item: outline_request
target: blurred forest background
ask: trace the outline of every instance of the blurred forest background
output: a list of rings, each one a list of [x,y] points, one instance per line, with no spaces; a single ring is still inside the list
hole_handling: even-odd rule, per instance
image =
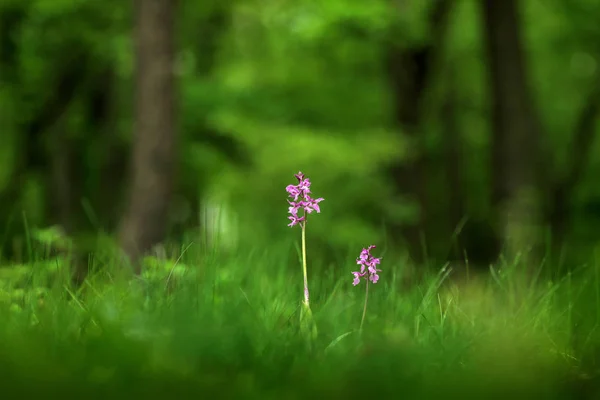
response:
[[[295,183],[293,174],[301,170],[312,180],[314,194],[325,198],[320,215],[308,224],[309,257],[351,251],[372,243],[381,244],[389,253],[409,255],[416,266],[468,259],[471,264],[487,266],[502,254],[508,259],[527,254],[529,260],[547,258],[556,269],[590,261],[600,236],[600,141],[596,139],[600,94],[600,2],[589,0],[212,0],[200,1],[0,0],[0,246],[3,264],[26,262],[31,231],[59,226],[70,238],[96,238],[99,231],[110,235],[133,260],[162,241],[214,243],[233,251],[240,246],[274,246],[282,240],[299,239],[299,231],[287,227],[286,185]]]

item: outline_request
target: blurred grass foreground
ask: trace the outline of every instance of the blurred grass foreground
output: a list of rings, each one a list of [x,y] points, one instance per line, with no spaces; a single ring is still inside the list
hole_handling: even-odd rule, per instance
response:
[[[365,291],[351,285],[355,259],[339,259],[322,278],[314,278],[311,289],[313,312],[320,334],[310,346],[299,333],[298,318],[302,288],[300,267],[289,258],[295,249],[290,245],[226,255],[191,244],[183,249],[177,259],[146,257],[142,277],[125,276],[108,250],[94,259],[103,266],[78,289],[71,287],[67,256],[38,257],[26,266],[0,269],[0,375],[3,398],[222,398],[303,399],[394,398],[427,399],[465,398],[598,399],[600,337],[597,333],[600,310],[599,265],[577,271],[556,282],[538,280],[526,287],[508,265],[485,278],[476,276],[464,281],[447,280],[448,267],[406,290],[402,284],[403,264],[386,258],[380,282],[371,290],[364,330],[358,333]]]

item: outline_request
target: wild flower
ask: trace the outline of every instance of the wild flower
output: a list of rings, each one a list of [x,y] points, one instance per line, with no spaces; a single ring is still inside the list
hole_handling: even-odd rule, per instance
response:
[[[311,184],[310,180],[306,178],[302,172],[294,175],[298,181],[298,185],[287,185],[286,190],[293,201],[288,200],[289,206],[288,211],[291,215],[287,218],[292,221],[287,225],[291,227],[300,224],[304,230],[304,224],[302,223],[306,221],[306,214],[310,214],[314,211],[320,213],[319,203],[325,199],[321,198],[313,199],[310,195],[310,188]],[[301,208],[304,211],[304,215],[298,217],[298,212]]]
[[[367,248],[362,250],[360,254],[359,258],[357,258],[357,264],[361,266],[360,271],[356,272],[352,272],[354,278],[353,285],[355,286],[359,284],[361,278],[365,278],[366,280],[370,281],[374,284],[378,282],[379,278],[378,272],[382,271],[376,267],[381,263],[381,258],[375,258],[369,252],[377,246],[372,245]]]
[[[357,264],[360,265],[360,271],[352,272],[354,276],[353,285],[355,286],[359,284],[362,277],[366,282],[366,290],[365,299],[359,332],[362,332],[368,302],[369,282],[376,283],[379,281],[379,276],[378,272],[382,271],[376,267],[381,263],[381,258],[373,257],[370,252],[377,246],[371,245],[365,249],[364,247],[357,259]]]
[[[288,200],[289,205],[288,210],[290,216],[287,218],[292,221],[287,225],[292,227],[298,224],[302,230],[302,258],[304,281],[304,302],[307,307],[309,304],[309,295],[307,275],[306,256],[306,225],[307,215],[315,211],[320,214],[319,203],[325,199],[321,198],[313,199],[310,195],[311,182],[301,171],[294,175],[298,182],[298,185],[287,185],[286,190],[292,201]],[[303,215],[297,215],[301,208],[303,211]]]
[[[307,275],[306,248],[306,229],[307,215],[313,212],[320,213],[320,208],[319,203],[325,199],[321,198],[311,198],[311,182],[301,171],[294,175],[298,182],[298,185],[287,185],[286,190],[291,200],[288,199],[289,206],[287,211],[290,215],[288,218],[291,222],[287,225],[291,227],[298,225],[302,228],[302,260],[304,284],[304,294],[303,307],[301,310],[301,328],[308,334],[310,338],[314,338],[317,333],[316,326],[312,319],[312,315],[309,304],[309,293]],[[298,214],[302,209],[302,215]]]

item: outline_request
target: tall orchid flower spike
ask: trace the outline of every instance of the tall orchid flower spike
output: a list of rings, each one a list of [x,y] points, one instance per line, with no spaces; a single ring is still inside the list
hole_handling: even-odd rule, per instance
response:
[[[309,306],[309,295],[307,275],[306,256],[306,225],[307,215],[313,212],[320,213],[320,208],[319,203],[323,201],[323,198],[313,198],[310,196],[311,190],[311,182],[301,171],[294,175],[298,182],[298,185],[287,185],[286,190],[289,196],[288,203],[289,205],[288,210],[290,223],[287,225],[291,227],[298,225],[302,228],[302,258],[304,282],[304,303]]]
[[[317,334],[317,330],[312,317],[312,313],[310,309],[310,300],[307,275],[306,246],[306,229],[307,215],[313,212],[320,213],[320,208],[319,203],[323,201],[323,198],[315,198],[311,197],[311,182],[301,171],[294,175],[297,181],[297,185],[289,185],[285,188],[289,198],[288,201],[289,227],[300,226],[302,234],[302,261],[304,285],[304,291],[303,306],[301,312],[301,329],[311,338],[315,338]]]

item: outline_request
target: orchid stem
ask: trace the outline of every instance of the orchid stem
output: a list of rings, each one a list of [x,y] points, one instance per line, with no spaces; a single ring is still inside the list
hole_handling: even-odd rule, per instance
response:
[[[366,313],[368,300],[368,296],[369,290],[368,291],[369,285],[369,279],[367,279],[366,282],[366,292],[364,305],[363,312],[359,329],[359,334],[362,334],[362,330]]]
[[[306,246],[306,228],[305,230],[306,222],[306,218],[302,225],[302,260],[304,280],[304,302],[307,307],[309,307],[309,294],[307,277]]]

